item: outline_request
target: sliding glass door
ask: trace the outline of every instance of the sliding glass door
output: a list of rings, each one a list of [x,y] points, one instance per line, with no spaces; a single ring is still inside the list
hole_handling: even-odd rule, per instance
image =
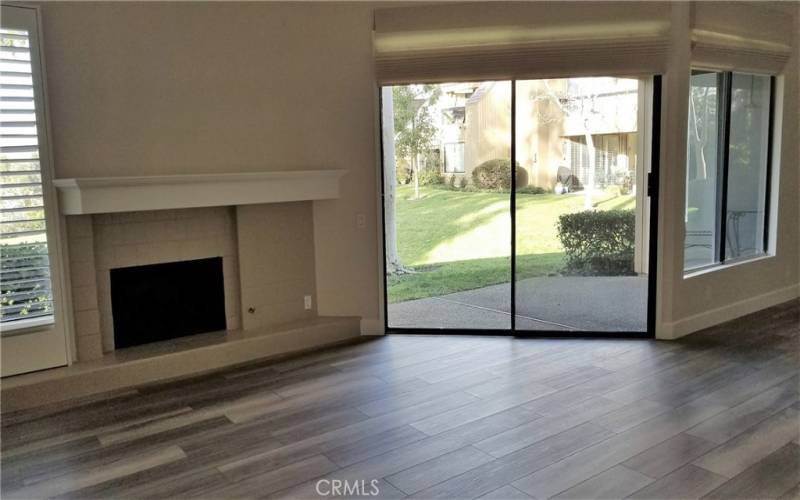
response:
[[[516,257],[515,280],[516,329],[520,330],[624,332],[647,331],[647,261],[643,235],[648,233],[645,185],[646,163],[639,123],[640,92],[644,91],[638,79],[598,77],[516,81],[516,124],[515,157],[519,166],[515,186]]]
[[[510,192],[512,181],[510,172],[511,142],[511,81],[386,86],[381,91],[383,159],[387,318],[389,328],[510,330],[511,236]]]
[[[503,332],[562,334],[591,332],[644,334],[648,329],[649,250],[650,216],[647,181],[651,166],[652,79],[596,77],[393,86],[381,88],[384,217],[386,268],[386,326],[391,330],[481,330]]]

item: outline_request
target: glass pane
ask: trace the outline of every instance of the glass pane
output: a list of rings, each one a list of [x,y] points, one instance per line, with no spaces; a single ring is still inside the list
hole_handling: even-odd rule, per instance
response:
[[[516,157],[518,161],[516,203],[516,328],[521,330],[592,331],[646,331],[647,287],[646,269],[647,211],[643,182],[646,177],[638,130],[639,80],[597,77],[518,81],[516,95]]]
[[[728,185],[726,224],[726,260],[742,257],[764,254],[764,231],[767,171],[768,134],[770,115],[770,77],[734,73],[732,77]]]
[[[393,328],[510,329],[510,193],[511,83],[504,82],[468,82],[428,85],[409,85],[382,88],[382,128],[384,164],[385,239],[387,260],[387,325]]]
[[[39,156],[39,150],[31,69],[29,36],[27,31],[0,29],[0,44],[4,48],[0,57],[0,82],[2,97],[0,104],[0,196],[0,321],[5,328],[24,319],[45,318],[52,320],[53,303]]]
[[[718,191],[717,162],[719,133],[721,121],[718,111],[718,104],[720,93],[720,75],[716,73],[692,73],[691,80],[688,123],[686,195],[684,258],[684,269],[691,269],[715,263],[719,254],[717,250]]]

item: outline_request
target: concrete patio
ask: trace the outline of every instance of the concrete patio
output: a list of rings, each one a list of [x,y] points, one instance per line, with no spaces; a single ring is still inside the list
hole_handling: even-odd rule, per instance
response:
[[[544,277],[517,281],[517,307],[516,326],[518,330],[597,331],[646,331],[647,276],[625,276],[621,277]],[[510,284],[506,283],[442,296],[388,304],[388,327],[401,328],[486,329],[510,329]]]

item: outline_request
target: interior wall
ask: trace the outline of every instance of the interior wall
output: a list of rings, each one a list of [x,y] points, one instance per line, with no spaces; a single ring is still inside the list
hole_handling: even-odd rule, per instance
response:
[[[376,174],[374,130],[375,90],[372,50],[372,6],[364,3],[155,3],[48,3],[41,6],[56,177],[124,176],[337,168],[347,169],[339,199],[315,203],[314,221],[319,314],[378,318]],[[364,214],[364,225],[356,225],[357,214]]]
[[[661,229],[663,254],[659,256],[663,272],[660,284],[662,310],[659,337],[675,338],[722,321],[728,320],[795,297],[800,293],[798,258],[800,223],[797,192],[800,185],[800,152],[798,148],[798,53],[797,6],[779,5],[775,3],[745,4],[726,2],[673,5],[673,11],[680,14],[673,18],[673,35],[665,98],[667,116],[662,133],[662,220]],[[686,63],[693,59],[688,37],[692,28],[713,29],[724,33],[792,44],[791,57],[780,75],[782,102],[777,101],[775,113],[783,116],[780,134],[774,141],[773,186],[771,231],[775,236],[772,257],[720,268],[684,277],[683,267],[685,162],[687,125],[686,102],[688,98],[689,75]]]
[[[310,202],[249,205],[236,207],[236,222],[238,230],[238,248],[239,252],[242,314],[242,326],[246,330],[262,327],[271,327],[313,317],[316,313],[314,254],[314,239],[312,206]],[[304,302],[305,295],[311,297],[311,307],[306,310]]]
[[[376,93],[372,45],[373,5],[365,3],[44,3],[42,13],[56,177],[145,175],[328,168],[347,168],[339,200],[314,202],[315,271],[319,314],[355,315],[377,323],[380,309],[376,141]],[[684,280],[682,269],[686,114],[691,25],[699,15],[703,27],[745,29],[744,35],[776,38],[768,19],[795,14],[798,6],[751,5],[747,8],[766,9],[754,24],[727,9],[742,10],[724,3],[698,10],[689,4],[671,3],[670,57],[665,71],[662,131],[658,335],[670,337],[698,326],[697,317],[722,319],[742,310],[741,303],[762,304],[756,299],[798,289],[800,211],[798,207],[797,32],[794,28],[794,53],[784,72],[784,124],[782,140],[776,256]]]

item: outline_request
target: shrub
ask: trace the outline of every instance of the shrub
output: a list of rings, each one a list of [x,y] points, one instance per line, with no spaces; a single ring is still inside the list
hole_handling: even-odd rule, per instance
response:
[[[437,168],[429,168],[421,169],[420,174],[419,184],[424,186],[429,185],[441,184],[445,181],[443,177]]]
[[[12,312],[3,311],[3,319],[18,318],[34,313],[44,312],[48,313],[52,312],[52,306],[49,301],[50,290],[49,283],[36,280],[43,275],[42,268],[46,269],[49,264],[46,244],[33,243],[18,246],[12,245],[0,245],[0,254],[3,260],[3,279],[0,283],[0,305],[7,306],[19,306]]]
[[[613,276],[634,274],[633,268],[635,237],[635,216],[633,210],[613,210],[609,211],[585,211],[561,215],[557,223],[558,235],[566,255],[566,274]]]
[[[468,183],[466,177],[461,177],[460,182],[459,180],[459,185],[461,189],[465,189],[467,187]]]
[[[550,192],[545,188],[537,186],[526,186],[517,189],[517,194],[529,194],[533,195],[544,194]]]
[[[456,179],[455,175],[451,175],[449,178],[449,187],[454,190],[455,186]]]
[[[473,169],[472,174],[473,183],[477,188],[493,190],[509,190],[511,187],[511,163],[509,159],[493,159],[482,163]],[[518,179],[521,185],[527,184],[527,172],[517,164],[516,168]]]
[[[397,181],[399,185],[405,185],[410,183],[413,178],[413,173],[411,169],[398,165],[396,171]]]

